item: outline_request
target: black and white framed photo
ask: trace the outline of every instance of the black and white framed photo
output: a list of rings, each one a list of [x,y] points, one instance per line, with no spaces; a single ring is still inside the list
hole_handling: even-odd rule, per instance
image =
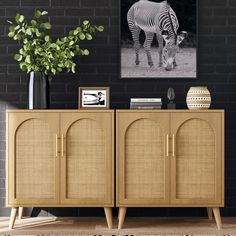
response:
[[[197,23],[198,0],[120,0],[120,75],[121,79],[128,78],[154,79],[159,78],[164,79],[175,78],[180,80],[188,78],[197,79],[197,40],[198,36]]]
[[[109,104],[110,88],[108,87],[79,87],[79,109],[109,109]]]

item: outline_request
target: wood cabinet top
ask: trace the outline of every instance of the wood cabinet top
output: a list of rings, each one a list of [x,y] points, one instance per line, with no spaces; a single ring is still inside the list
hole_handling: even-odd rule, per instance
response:
[[[90,110],[84,109],[72,109],[74,110],[66,109],[46,109],[48,110],[40,109],[31,110],[25,109],[7,109],[6,112],[9,113],[114,113],[114,110],[106,109],[102,110],[94,109],[88,109]]]
[[[199,110],[177,109],[175,110],[164,109],[160,109],[146,110],[140,109],[136,110],[132,109],[116,109],[118,110],[106,109],[102,110],[102,109],[76,109],[71,110],[69,109],[58,109],[38,110],[18,109],[7,109],[6,112],[9,113],[115,113],[113,112],[120,113],[224,113],[224,110],[220,109]]]
[[[148,110],[136,109],[138,110],[132,109],[129,109],[125,110],[116,110],[117,113],[224,113],[224,110],[216,109],[218,110],[213,109],[205,110],[197,110],[181,109],[170,110],[168,109],[156,109]]]

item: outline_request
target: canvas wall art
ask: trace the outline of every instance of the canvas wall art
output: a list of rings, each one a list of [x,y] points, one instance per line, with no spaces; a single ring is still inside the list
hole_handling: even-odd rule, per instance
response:
[[[120,70],[121,78],[141,78],[145,79],[156,78],[174,78],[178,79],[189,78],[197,78],[197,7],[198,5],[197,0],[168,0],[163,1],[159,0],[120,0],[120,46],[121,50],[120,61]]]

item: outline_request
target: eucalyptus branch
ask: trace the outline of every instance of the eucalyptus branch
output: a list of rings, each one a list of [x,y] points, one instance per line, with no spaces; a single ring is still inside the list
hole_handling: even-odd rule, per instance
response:
[[[85,48],[83,50],[79,44],[81,41],[88,40],[92,40],[96,31],[103,32],[104,26],[90,25],[89,21],[85,20],[82,25],[69,32],[69,35],[58,39],[54,42],[48,32],[51,28],[50,22],[44,22],[40,19],[48,14],[48,12],[36,10],[35,17],[29,23],[26,19],[24,15],[17,14],[15,17],[15,22],[9,21],[7,22],[10,24],[8,36],[14,40],[20,42],[23,46],[19,49],[19,53],[16,54],[14,58],[19,62],[21,70],[28,73],[32,71],[37,72],[42,72],[49,76],[49,80],[54,75],[61,72],[65,69],[69,72],[75,73],[76,64],[73,62],[74,57],[82,55],[85,56],[89,55],[89,50]]]

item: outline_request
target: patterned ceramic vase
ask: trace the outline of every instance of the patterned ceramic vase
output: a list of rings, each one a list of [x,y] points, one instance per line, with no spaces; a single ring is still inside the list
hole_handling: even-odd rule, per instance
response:
[[[186,100],[188,108],[191,109],[209,109],[209,108],[211,104],[211,96],[209,91],[207,87],[191,87],[188,92]]]

